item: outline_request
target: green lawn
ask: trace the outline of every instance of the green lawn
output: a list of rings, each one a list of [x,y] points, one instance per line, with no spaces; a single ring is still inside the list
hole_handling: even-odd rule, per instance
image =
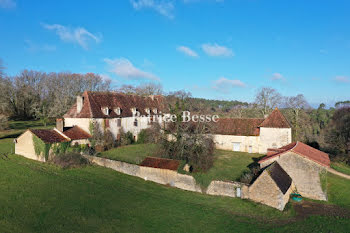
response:
[[[350,209],[350,180],[345,179],[340,177],[333,174],[328,174],[327,178],[328,188],[328,194],[329,202]]]
[[[4,138],[6,139],[1,139],[0,142],[0,154],[5,153],[14,153],[14,145],[13,140],[15,139],[11,138]]]
[[[19,136],[21,134],[27,129],[30,128],[36,129],[47,128],[52,128],[56,125],[52,122],[46,126],[45,127],[41,121],[9,121],[9,126],[7,130],[1,131],[0,132],[0,139],[3,138],[15,138]]]
[[[253,154],[241,152],[237,152],[220,150],[215,150],[214,154],[215,158],[213,166],[208,172],[194,173],[193,175],[198,183],[199,182],[203,187],[207,187],[213,179],[214,180],[233,181],[237,181],[245,170],[249,170],[248,165],[252,164],[256,159],[262,156],[261,154]]]
[[[346,165],[345,163],[337,162],[333,162],[332,161],[331,166],[333,169],[343,173],[346,174],[350,175],[350,166]]]
[[[350,221],[343,219],[337,219],[330,217],[313,217],[300,221],[288,223],[288,219],[293,218],[292,207],[288,205],[287,210],[282,212],[266,206],[235,198],[215,197],[181,190],[160,185],[122,174],[109,169],[93,166],[82,168],[64,170],[54,166],[33,161],[18,156],[12,155],[9,160],[0,160],[0,226],[1,232],[137,232],[291,232],[297,229],[301,232],[315,231],[320,232],[346,232],[350,227]],[[335,182],[329,189],[350,189],[350,184]],[[343,204],[348,204],[349,199],[345,199]]]
[[[98,156],[111,159],[130,163],[135,164],[140,164],[146,157],[151,156],[153,157],[156,156],[157,149],[157,145],[153,144],[135,144],[131,145],[118,147],[101,153]]]

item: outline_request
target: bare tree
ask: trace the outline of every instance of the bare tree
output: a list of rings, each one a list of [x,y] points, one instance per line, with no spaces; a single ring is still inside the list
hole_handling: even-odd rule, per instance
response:
[[[300,111],[303,109],[309,108],[310,107],[304,96],[305,95],[300,94],[296,95],[298,96],[286,97],[286,107],[287,107],[292,111],[294,120],[293,124],[294,128],[294,136],[297,141],[299,138],[299,123]]]
[[[136,87],[132,85],[124,85],[126,84],[123,85],[116,89],[116,92],[119,92],[127,94],[136,94]]]
[[[8,112],[12,116],[16,118],[26,119],[30,119],[34,118],[42,120],[45,125],[49,117],[61,117],[74,103],[76,96],[87,90],[88,91],[108,91],[110,88],[110,81],[103,80],[99,75],[91,73],[85,74],[73,74],[65,72],[57,73],[47,73],[28,70],[24,70],[19,75],[12,77],[0,79],[0,104],[1,110]]]
[[[156,95],[162,95],[163,93],[163,88],[161,84],[155,83],[144,83],[137,86],[129,85],[125,85],[125,84],[116,89],[117,92],[121,92],[127,94],[134,94],[143,96]]]
[[[163,88],[161,84],[157,83],[146,83],[142,84],[137,87],[136,88],[136,94],[143,96],[156,95],[162,95],[163,93]]]
[[[281,94],[276,91],[278,90],[268,87],[263,87],[259,89],[256,94],[255,101],[256,104],[262,114],[263,117],[265,117],[271,110],[272,109],[279,106],[281,102],[282,98]]]

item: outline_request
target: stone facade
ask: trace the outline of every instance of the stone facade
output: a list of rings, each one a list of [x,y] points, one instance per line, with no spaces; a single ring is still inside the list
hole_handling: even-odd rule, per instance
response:
[[[286,145],[292,142],[292,132],[291,128],[270,128],[260,127],[260,131],[259,140],[260,138],[259,145],[259,153],[265,154],[266,153],[268,148],[278,148]]]
[[[123,118],[112,118],[108,119],[100,118],[64,118],[65,127],[69,127],[78,126],[87,132],[90,132],[90,124],[96,122],[100,124],[101,130],[109,129],[116,139],[122,127],[125,132],[130,131],[134,135],[136,140],[141,130],[148,128],[151,126],[149,119],[145,117],[125,117]],[[157,118],[155,121],[160,124],[162,123],[161,118]],[[136,119],[137,125],[134,124]]]
[[[280,165],[288,174],[292,179],[295,185],[297,192],[303,196],[309,198],[319,200],[327,200],[327,195],[326,191],[322,190],[322,186],[320,176],[322,173],[328,171],[325,167],[293,152],[288,152],[280,156],[278,156],[265,161],[260,164],[262,168],[267,166],[276,160]]]
[[[213,137],[214,142],[217,149],[230,150],[235,150],[235,144],[239,144],[239,151],[243,152],[254,153],[266,154],[268,148],[278,148],[285,145],[291,143],[292,137],[291,128],[268,128],[261,127],[259,136],[242,136],[226,135],[214,134]]]
[[[45,156],[41,155],[36,155],[33,140],[33,134],[28,130],[16,139],[15,148],[15,154],[21,155],[27,158],[40,161],[45,162]]]

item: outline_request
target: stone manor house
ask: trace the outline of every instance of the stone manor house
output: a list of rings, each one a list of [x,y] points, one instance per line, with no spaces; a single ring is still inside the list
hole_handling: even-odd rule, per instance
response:
[[[63,124],[58,127],[61,131],[63,127],[69,127],[78,126],[87,132],[90,132],[90,124],[97,121],[103,127],[110,130],[116,139],[122,127],[125,132],[129,131],[132,132],[136,140],[140,131],[151,126],[150,120],[144,117],[132,117],[137,113],[146,116],[150,115],[152,121],[162,124],[162,119],[158,116],[164,114],[165,108],[164,98],[161,96],[155,96],[143,97],[135,95],[128,95],[120,93],[84,92],[82,96],[78,96],[76,102],[68,112],[63,117]],[[213,133],[214,141],[218,149],[238,151],[254,153],[266,153],[268,148],[277,148],[291,143],[292,138],[291,133],[291,126],[281,112],[276,108],[267,118],[251,119],[245,119],[241,118],[235,119],[231,118],[221,119],[214,124]]]

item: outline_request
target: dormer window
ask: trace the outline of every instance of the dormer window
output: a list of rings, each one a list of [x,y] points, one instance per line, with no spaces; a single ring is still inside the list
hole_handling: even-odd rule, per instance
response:
[[[131,111],[133,115],[136,115],[138,111],[138,109],[136,108],[131,108]]]
[[[145,111],[147,114],[150,114],[151,112],[149,108],[146,108]]]
[[[102,107],[101,109],[103,113],[103,114],[108,115],[110,114],[110,109],[107,107]]]
[[[158,112],[157,108],[154,108],[153,111],[154,114],[157,114]]]
[[[121,115],[121,108],[117,107],[119,108],[115,108],[115,110],[114,110],[117,115]]]

